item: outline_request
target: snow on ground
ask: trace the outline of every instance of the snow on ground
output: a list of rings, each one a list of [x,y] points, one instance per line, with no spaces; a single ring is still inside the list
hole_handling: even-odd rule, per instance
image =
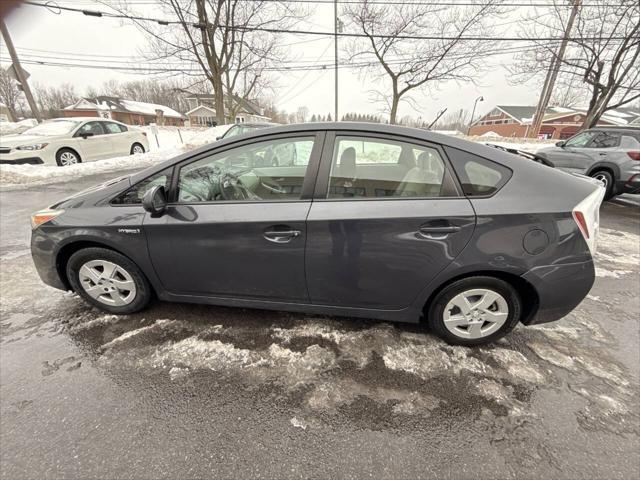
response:
[[[232,125],[224,125],[205,129],[178,127],[158,127],[157,138],[150,126],[138,127],[148,135],[150,151],[144,154],[118,157],[92,162],[83,163],[69,167],[65,167],[38,165],[0,165],[0,185],[41,184],[46,184],[89,175],[148,167],[178,155],[184,152],[215,141],[229,129]],[[494,144],[535,153],[538,149],[552,145],[555,141],[544,141],[528,139],[508,138],[494,138],[475,137],[461,137],[472,141]]]
[[[91,162],[81,163],[73,166],[63,167],[48,165],[0,165],[0,185],[41,184],[53,183],[79,177],[110,172],[117,172],[148,167],[178,155],[186,151],[214,141],[216,137],[222,134],[219,127],[204,129],[168,127],[159,127],[157,137],[152,131],[152,127],[138,127],[146,133],[149,141],[149,152],[143,154],[122,156]]]
[[[38,124],[35,119],[28,119],[17,122],[0,122],[0,135],[7,135],[18,134]]]

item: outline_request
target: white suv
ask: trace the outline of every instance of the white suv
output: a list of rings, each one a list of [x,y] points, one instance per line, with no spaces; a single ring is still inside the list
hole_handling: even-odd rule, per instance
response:
[[[93,117],[83,118],[60,118],[44,122],[17,135],[4,136],[0,141],[0,164],[42,164],[66,166],[84,162],[138,153],[143,153],[149,149],[149,144],[145,133],[120,122]]]

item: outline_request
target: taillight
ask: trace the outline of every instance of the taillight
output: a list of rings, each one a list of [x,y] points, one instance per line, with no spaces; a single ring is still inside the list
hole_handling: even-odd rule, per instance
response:
[[[572,215],[580,231],[583,236],[592,255],[596,254],[596,245],[599,228],[599,209],[605,194],[605,189],[602,185],[598,185],[595,190],[577,205],[572,211]]]
[[[588,226],[585,218],[583,213],[580,211],[573,211],[573,216],[584,237],[588,240],[590,235],[589,234]]]
[[[635,160],[640,161],[640,151],[628,151],[627,154],[631,159]]]

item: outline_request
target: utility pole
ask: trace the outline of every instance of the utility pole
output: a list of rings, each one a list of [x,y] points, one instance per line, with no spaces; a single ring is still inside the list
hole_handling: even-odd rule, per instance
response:
[[[33,97],[25,75],[22,69],[8,30],[3,19],[0,18],[0,29],[10,55],[11,56],[13,68],[20,83],[29,105],[32,113],[38,122],[42,122],[42,118]]]
[[[554,56],[550,65],[533,119],[526,136],[530,138],[537,138],[542,122],[545,113],[554,88],[555,83],[562,63],[572,28],[581,4],[581,0],[573,0],[572,10],[568,19],[563,38],[557,53]]]
[[[335,111],[334,118],[336,122],[339,121],[338,112],[338,1],[334,0],[334,65],[335,89],[334,95],[335,105]]]

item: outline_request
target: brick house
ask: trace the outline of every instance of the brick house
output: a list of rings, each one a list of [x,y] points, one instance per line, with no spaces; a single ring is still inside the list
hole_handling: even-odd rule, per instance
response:
[[[503,106],[499,105],[472,123],[469,134],[479,136],[491,132],[504,137],[526,137],[536,110],[535,106]],[[561,107],[549,107],[544,115],[539,134],[539,138],[558,139],[566,139],[578,132],[586,116],[586,110]],[[619,109],[609,111],[599,120],[598,125],[626,125],[638,120],[640,112],[632,109]]]
[[[186,114],[191,126],[212,126],[216,124],[216,111],[214,107],[215,101],[214,95],[210,94],[193,94],[185,98],[189,104],[190,109]],[[243,123],[248,122],[259,123],[270,122],[271,118],[264,115],[264,109],[252,102],[241,99],[237,96],[235,102],[240,103],[241,107],[235,119],[235,123]],[[230,117],[226,116],[227,123],[230,123]]]
[[[74,104],[64,108],[60,113],[65,117],[84,117],[91,116],[107,118],[119,121],[129,125],[148,125],[153,122],[160,126],[184,126],[185,116],[167,106],[135,101],[109,96],[99,96],[94,98],[82,98]]]

